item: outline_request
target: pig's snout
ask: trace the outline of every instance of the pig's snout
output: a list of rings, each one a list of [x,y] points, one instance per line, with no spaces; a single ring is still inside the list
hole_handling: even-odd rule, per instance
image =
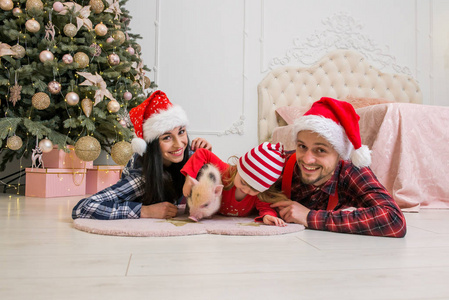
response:
[[[192,216],[189,216],[188,218],[196,222],[200,221],[196,218],[197,217]]]

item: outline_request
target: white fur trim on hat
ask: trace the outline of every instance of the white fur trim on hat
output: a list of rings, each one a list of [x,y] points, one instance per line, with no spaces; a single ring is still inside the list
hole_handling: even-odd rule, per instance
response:
[[[147,147],[147,143],[142,139],[135,136],[132,140],[131,143],[131,144],[133,151],[141,156],[145,153]]]
[[[149,143],[163,134],[168,131],[170,131],[177,127],[182,126],[187,126],[189,123],[187,116],[184,110],[180,106],[174,105],[165,110],[161,111],[157,114],[153,114],[151,117],[144,121],[143,126],[143,137],[146,142]]]
[[[307,115],[299,118],[294,122],[295,130],[296,134],[301,131],[305,130],[309,130],[317,133],[327,140],[334,148],[339,154],[343,160],[348,160],[352,151],[354,148],[352,144],[349,140],[342,126],[339,125],[332,120],[321,116],[315,115]]]
[[[354,150],[354,146],[349,140],[343,127],[332,120],[318,115],[307,115],[299,118],[295,121],[294,126],[295,130],[294,131],[295,136],[294,139],[296,139],[297,133],[304,130],[309,130],[317,133],[327,140],[334,148],[343,160],[350,160],[357,167],[362,167],[369,166],[371,162],[371,152],[367,146],[363,145],[358,149]]]
[[[359,149],[354,150],[351,154],[351,160],[353,164],[357,167],[362,167],[369,166],[371,163],[371,150],[366,145],[362,145]]]

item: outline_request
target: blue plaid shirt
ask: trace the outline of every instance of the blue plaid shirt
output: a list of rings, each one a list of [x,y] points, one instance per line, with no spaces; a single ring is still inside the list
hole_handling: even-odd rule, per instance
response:
[[[119,219],[135,219],[140,218],[143,196],[145,192],[145,180],[143,174],[143,168],[138,154],[135,154],[124,169],[120,180],[115,184],[98,192],[90,197],[82,199],[76,204],[72,211],[72,219],[84,218],[108,220]],[[183,199],[182,197],[176,202],[180,203]],[[189,156],[194,153],[189,149]]]
[[[141,210],[144,191],[144,180],[141,163],[135,154],[125,168],[119,181],[115,184],[87,198],[80,200],[73,209],[72,214],[72,219],[81,218],[101,219],[105,220],[120,219],[140,218],[140,214]]]

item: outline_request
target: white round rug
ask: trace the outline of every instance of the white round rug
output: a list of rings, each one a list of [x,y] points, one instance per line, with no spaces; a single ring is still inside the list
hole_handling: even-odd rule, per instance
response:
[[[246,217],[228,217],[219,215],[215,215],[209,219],[204,219],[198,222],[188,219],[187,215],[182,215],[172,219],[132,219],[110,220],[75,219],[73,223],[75,228],[79,230],[95,234],[125,236],[145,237],[152,236],[156,237],[189,235],[206,234],[233,235],[255,236],[260,235],[278,235],[296,232],[304,230],[304,226],[297,224],[289,224],[285,227],[266,225],[262,223],[254,222],[254,218]]]

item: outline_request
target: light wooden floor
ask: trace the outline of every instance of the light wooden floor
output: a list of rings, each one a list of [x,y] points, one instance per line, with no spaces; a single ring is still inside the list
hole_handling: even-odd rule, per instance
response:
[[[72,228],[71,209],[81,197],[44,199],[4,194],[0,194],[0,299],[43,299],[47,300],[92,299],[310,299],[449,299],[449,210],[424,210],[416,214],[407,214],[408,228],[407,236],[402,239],[371,237],[306,230],[302,232],[278,236],[254,237],[203,235],[179,237],[147,238],[102,236],[82,232]]]

